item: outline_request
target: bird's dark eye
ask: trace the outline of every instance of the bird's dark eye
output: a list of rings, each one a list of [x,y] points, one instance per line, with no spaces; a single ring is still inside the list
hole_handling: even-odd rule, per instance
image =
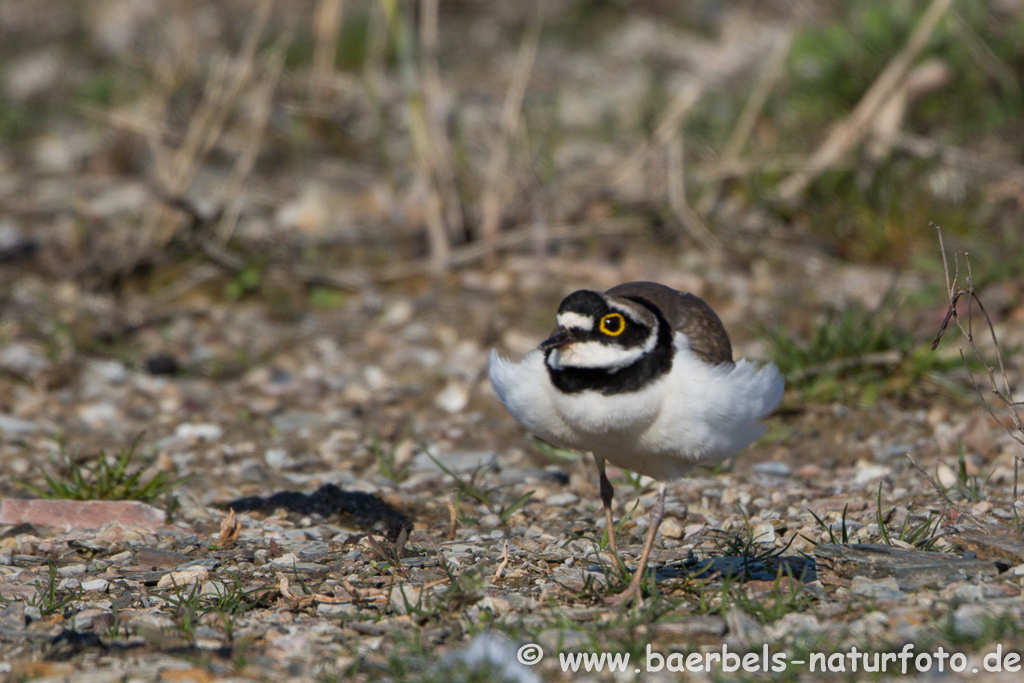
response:
[[[625,321],[623,316],[619,313],[609,313],[601,318],[599,328],[601,332],[613,337],[621,335],[625,328]]]

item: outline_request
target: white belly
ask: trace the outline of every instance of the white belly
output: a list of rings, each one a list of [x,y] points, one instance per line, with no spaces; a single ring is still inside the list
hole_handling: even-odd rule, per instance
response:
[[[765,431],[760,420],[774,409],[782,398],[783,380],[774,364],[759,368],[743,359],[731,366],[709,366],[685,348],[678,348],[670,373],[639,392],[603,396],[594,390],[564,395],[551,385],[541,351],[532,351],[519,363],[512,363],[491,352],[489,374],[496,393],[514,417],[532,433],[559,446],[590,451],[616,465],[663,481],[679,477],[695,464],[714,465],[749,445]]]

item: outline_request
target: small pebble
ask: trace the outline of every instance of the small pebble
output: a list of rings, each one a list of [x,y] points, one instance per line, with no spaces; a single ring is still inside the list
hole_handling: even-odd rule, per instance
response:
[[[755,464],[752,469],[759,474],[781,477],[788,477],[791,473],[791,468],[786,463],[774,461],[768,461]]]
[[[661,535],[669,539],[680,539],[684,537],[684,529],[678,520],[673,517],[667,517],[662,523],[659,530]]]
[[[175,431],[175,436],[182,439],[194,439],[206,441],[215,441],[219,439],[223,436],[223,429],[215,424],[199,424],[183,423],[178,426]]]
[[[545,504],[553,506],[564,507],[573,505],[579,502],[579,497],[571,492],[564,492],[551,495],[544,499]]]
[[[752,537],[754,543],[765,544],[773,544],[776,539],[776,534],[774,528],[770,522],[766,521],[761,521],[754,524],[751,529]]]
[[[489,513],[481,518],[479,524],[484,527],[493,528],[501,525],[501,519],[498,515],[493,513]]]
[[[57,568],[57,575],[62,576],[72,576],[85,573],[89,568],[84,564],[73,564]]]
[[[100,578],[87,581],[81,583],[81,589],[86,592],[93,591],[105,591],[108,585],[108,581],[104,579]]]
[[[862,576],[855,576],[851,586],[851,591],[855,594],[870,598],[893,600],[898,599],[902,596],[902,592],[899,587],[895,578],[891,577],[886,577],[885,579],[875,580]]]

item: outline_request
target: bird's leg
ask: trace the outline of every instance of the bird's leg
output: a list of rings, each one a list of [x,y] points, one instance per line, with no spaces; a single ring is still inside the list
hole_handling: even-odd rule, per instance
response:
[[[614,493],[613,487],[606,474],[604,459],[594,455],[599,474],[600,491],[606,522],[608,541],[611,552],[617,556],[617,550],[614,525],[611,505]]]
[[[649,528],[638,564],[628,588],[614,598],[616,604],[624,605],[634,601],[638,603],[642,602],[642,587],[649,558],[658,529],[663,519],[666,493],[666,483],[659,483],[659,490],[655,505],[650,514]]]

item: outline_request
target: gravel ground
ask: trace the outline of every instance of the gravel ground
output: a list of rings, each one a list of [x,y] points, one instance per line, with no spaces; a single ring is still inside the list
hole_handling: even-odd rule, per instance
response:
[[[603,525],[593,464],[575,454],[539,450],[497,403],[483,374],[490,343],[516,355],[542,339],[559,296],[574,288],[639,277],[649,262],[611,267],[593,260],[591,278],[565,276],[568,264],[554,260],[510,262],[498,272],[470,271],[418,291],[349,297],[341,307],[284,323],[257,306],[215,303],[176,312],[158,334],[144,326],[128,340],[123,360],[84,358],[54,361],[40,345],[16,340],[4,346],[5,373],[2,457],[5,494],[24,498],[12,477],[42,485],[41,472],[56,473],[57,432],[71,455],[87,462],[125,446],[142,431],[137,458],[173,478],[196,475],[173,489],[172,519],[153,519],[134,509],[18,517],[6,509],[0,545],[1,642],[7,675],[44,679],[277,678],[366,680],[445,677],[508,664],[520,644],[536,641],[549,655],[538,667],[507,674],[518,680],[588,678],[562,672],[555,652],[689,653],[729,646],[737,652],[834,653],[854,647],[885,653],[912,643],[920,652],[964,651],[974,665],[996,645],[1021,649],[1023,562],[1011,499],[1014,445],[978,408],[940,396],[924,401],[879,399],[867,407],[786,399],[762,440],[717,472],[699,471],[672,486],[653,562],[658,568],[657,594],[630,612],[606,606],[602,599],[623,587],[612,556],[599,546]],[[241,515],[236,538],[221,529],[227,502],[284,491],[313,492],[325,484],[374,495],[413,522],[400,559],[388,534],[363,515],[265,511]],[[615,473],[623,560],[635,562],[654,496],[653,483]],[[872,565],[870,548],[841,562],[823,550],[834,543],[873,544],[915,552]],[[717,305],[721,282],[759,288],[756,275],[714,270],[700,289]],[[972,491],[956,477],[959,441],[968,445],[967,472],[982,490]],[[177,375],[153,375],[144,361],[170,357],[184,369]],[[1017,538],[1004,552],[957,535]],[[722,305],[726,326],[741,330],[748,310]],[[736,335],[737,356],[757,353],[756,339]],[[229,366],[240,354],[258,359],[236,373]],[[23,291],[49,292],[47,285],[26,276]],[[38,310],[64,305],[41,295]],[[944,496],[923,473],[948,488]],[[114,305],[93,295],[92,306]]]
[[[0,680],[75,681],[443,681],[831,679],[981,680],[1019,680],[1015,655],[1024,655],[1024,559],[1013,468],[1023,449],[980,404],[957,353],[962,342],[954,328],[933,356],[927,349],[948,309],[936,244],[905,239],[906,257],[851,263],[800,207],[771,210],[721,179],[698,211],[715,229],[711,240],[685,215],[685,177],[717,177],[715,144],[663,134],[708,90],[748,92],[791,26],[786,3],[687,3],[682,19],[655,2],[581,28],[575,3],[551,2],[516,127],[503,114],[530,46],[530,17],[517,5],[445,4],[441,24],[443,89],[409,92],[403,52],[384,22],[384,4],[345,3],[337,67],[316,85],[317,41],[302,32],[330,25],[330,1],[290,5],[235,3],[78,3],[11,0],[0,7],[0,463]],[[604,523],[593,462],[535,441],[503,410],[485,378],[490,349],[518,358],[547,336],[562,296],[639,279],[655,280],[703,296],[723,318],[738,357],[767,360],[782,339],[806,340],[831,329],[836,350],[871,325],[901,333],[907,346],[795,364],[787,373],[787,393],[761,441],[714,471],[699,470],[671,485],[644,604],[626,610],[608,604],[635,566],[655,495],[655,482],[612,468],[621,561],[601,545]],[[67,483],[127,453],[138,484],[164,481],[168,489],[144,503],[38,500],[36,492]],[[1024,284],[997,271],[979,290],[1004,352],[1009,386],[1023,396]],[[451,243],[450,268],[438,268],[436,221],[460,222],[451,192],[464,194],[467,226],[485,223],[484,197],[498,204],[501,253],[487,261],[477,241]],[[993,200],[1019,226],[1013,162],[960,164],[930,174],[933,185],[973,192],[1008,176]],[[454,178],[421,145],[448,139],[415,117],[420,95],[458,145]],[[565,655],[630,655],[620,672],[568,665]],[[789,152],[765,125],[756,135],[773,162]],[[344,42],[351,26],[364,28],[370,44]],[[430,22],[404,14],[408,32]]]

